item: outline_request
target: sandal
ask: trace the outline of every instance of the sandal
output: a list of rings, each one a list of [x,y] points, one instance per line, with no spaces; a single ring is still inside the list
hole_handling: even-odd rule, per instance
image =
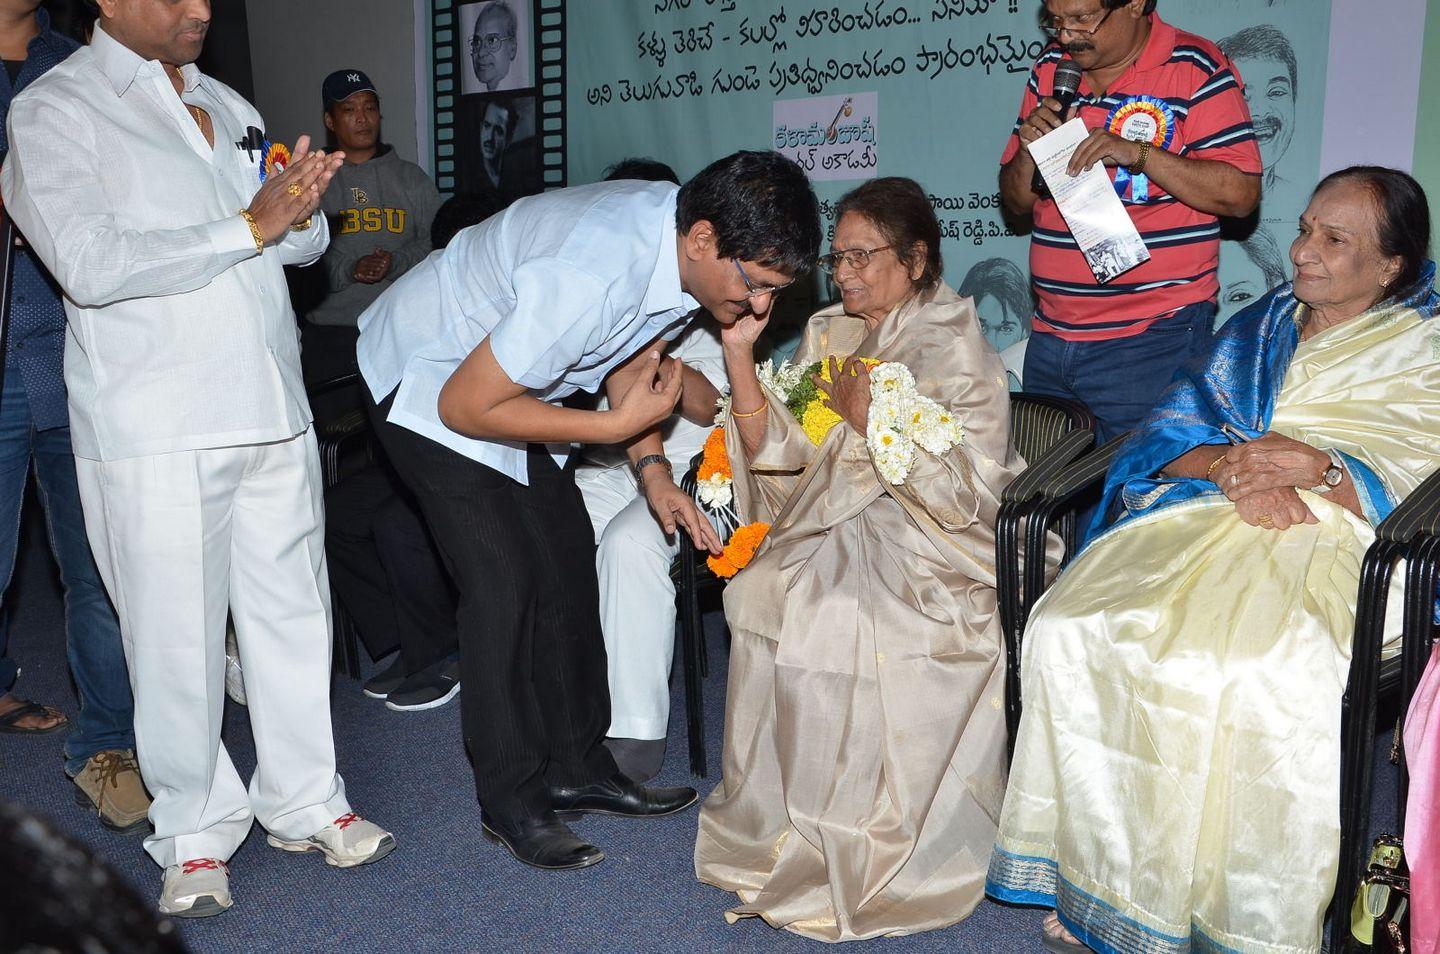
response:
[[[17,699],[21,704],[15,708],[0,714],[0,733],[40,735],[56,732],[69,726],[68,720],[63,714],[49,707],[26,700]],[[16,724],[22,719],[34,716],[53,717],[58,716],[60,721],[46,728],[27,728]]]
[[[1077,940],[1071,939],[1073,937],[1060,921],[1056,912],[1051,911],[1043,923],[1042,928],[1042,945],[1046,951],[1056,954],[1076,954],[1090,950],[1086,945]]]

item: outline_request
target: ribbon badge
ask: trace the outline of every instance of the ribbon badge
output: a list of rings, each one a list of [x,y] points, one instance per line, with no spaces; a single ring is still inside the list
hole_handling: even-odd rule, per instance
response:
[[[258,170],[259,179],[262,183],[272,174],[281,173],[291,160],[291,153],[283,143],[272,143],[267,139],[262,142],[263,157]]]
[[[1176,118],[1170,106],[1162,100],[1148,95],[1136,95],[1124,100],[1111,110],[1105,122],[1105,128],[1114,135],[1135,142],[1148,142],[1157,149],[1167,149],[1175,137]],[[1117,192],[1123,200],[1128,189],[1131,203],[1145,203],[1149,201],[1148,178],[1142,173],[1134,174],[1124,166],[1117,168],[1114,184]]]

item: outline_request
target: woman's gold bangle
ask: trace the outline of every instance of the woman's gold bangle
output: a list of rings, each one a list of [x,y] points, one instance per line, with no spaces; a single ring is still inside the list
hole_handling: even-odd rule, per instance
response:
[[[1207,480],[1211,480],[1212,475],[1217,468],[1225,461],[1225,454],[1221,454],[1214,459],[1206,469],[1204,477]]]
[[[239,212],[249,228],[256,247],[256,255],[262,255],[265,247],[265,240],[252,213],[247,209],[241,209]]]
[[[735,411],[732,406],[731,413],[734,418],[748,418],[756,416],[768,409],[768,403],[765,403],[753,411],[744,413]]]

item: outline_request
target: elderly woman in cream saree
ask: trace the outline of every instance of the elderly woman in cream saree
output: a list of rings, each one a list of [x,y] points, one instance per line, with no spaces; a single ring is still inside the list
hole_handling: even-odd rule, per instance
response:
[[[773,523],[757,557],[727,586],[724,603],[732,635],[722,780],[703,807],[694,859],[699,879],[737,893],[741,902],[726,917],[759,916],[774,926],[830,942],[946,927],[968,915],[979,903],[1004,785],[1003,667],[993,568],[994,526],[1000,489],[1024,467],[1010,446],[1005,368],[982,334],[971,299],[959,297],[939,279],[939,231],[923,190],[908,180],[880,179],[858,190],[863,203],[842,199],[830,265],[845,300],[811,318],[795,362],[855,356],[903,363],[913,372],[920,394],[943,403],[965,427],[964,443],[939,456],[921,450],[907,480],[895,487],[882,480],[866,446],[864,426],[837,423],[816,448],[778,397],[733,374],[735,400],[726,428],[739,509],[746,519]],[[764,419],[758,450],[747,455],[738,427]]]
[[[1317,951],[1338,865],[1339,717],[1349,658],[1359,567],[1377,522],[1440,462],[1440,323],[1435,322],[1434,266],[1420,255],[1368,254],[1363,246],[1389,234],[1371,178],[1346,170],[1317,188],[1292,252],[1297,277],[1227,323],[1207,368],[1182,374],[1111,466],[1102,514],[1120,512],[1119,520],[1092,542],[1037,605],[1027,631],[1022,664],[1024,714],[986,891],[999,900],[1056,907],[1060,924],[1046,924],[1046,948],[1059,951],[1075,938],[1099,952]],[[1275,469],[1274,489],[1247,496],[1263,475],[1262,459]]]

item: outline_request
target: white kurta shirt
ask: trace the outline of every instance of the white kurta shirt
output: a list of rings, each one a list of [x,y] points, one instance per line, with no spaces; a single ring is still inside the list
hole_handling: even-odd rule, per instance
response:
[[[377,403],[397,389],[388,419],[524,483],[529,483],[524,444],[471,439],[448,429],[439,419],[437,403],[441,388],[465,358],[488,337],[497,362],[511,380],[553,403],[578,390],[596,391],[610,371],[656,338],[676,339],[700,304],[681,289],[675,215],[677,188],[674,184],[615,181],[561,190],[519,200],[503,212],[458,233],[449,244],[406,273],[361,316],[357,363]],[[557,464],[568,459],[569,444],[549,445]]]
[[[10,154],[0,175],[0,192],[16,224],[64,291],[67,316],[65,367],[74,449],[78,456],[101,460],[284,440],[304,431],[311,418],[299,367],[298,333],[281,265],[310,263],[322,254],[329,240],[324,218],[257,255],[250,230],[238,213],[260,188],[261,153],[241,147],[248,127],[265,128],[256,110],[232,90],[190,65],[183,67],[184,100],[209,112],[216,141],[212,150],[158,62],[144,60],[97,27],[91,43],[16,96],[9,113]]]

